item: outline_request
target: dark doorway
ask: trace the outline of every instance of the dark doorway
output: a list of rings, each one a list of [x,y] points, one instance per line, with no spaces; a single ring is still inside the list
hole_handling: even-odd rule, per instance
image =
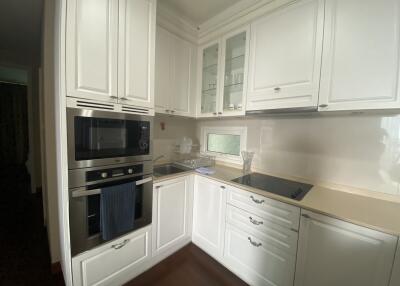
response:
[[[63,285],[62,277],[51,275],[51,269],[46,230],[43,224],[43,217],[42,200],[39,194],[31,194],[30,178],[25,164],[28,158],[29,146],[27,87],[23,85],[6,83],[0,83],[0,203],[0,285]]]

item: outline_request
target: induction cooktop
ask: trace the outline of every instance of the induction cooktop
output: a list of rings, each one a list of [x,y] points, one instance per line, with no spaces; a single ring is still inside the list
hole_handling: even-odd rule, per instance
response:
[[[266,175],[258,173],[253,173],[231,180],[234,182],[272,193],[292,199],[299,201],[303,199],[304,197],[313,186],[313,185],[298,182],[284,179],[276,177]]]

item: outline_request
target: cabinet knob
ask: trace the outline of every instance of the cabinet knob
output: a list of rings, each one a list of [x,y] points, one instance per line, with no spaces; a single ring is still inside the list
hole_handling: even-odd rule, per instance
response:
[[[253,241],[251,238],[252,237],[248,237],[249,242],[254,246],[256,247],[260,247],[262,244],[263,243],[258,243]]]
[[[125,101],[129,99],[125,97],[121,97],[120,99]]]
[[[172,110],[169,112],[174,113],[175,113],[175,110]]]
[[[260,200],[253,198],[255,197],[251,195],[250,197],[254,203],[259,204],[261,204],[265,202],[265,200]]]
[[[117,99],[119,97],[112,95],[109,97],[112,99]]]
[[[310,216],[306,214],[302,214],[303,217],[307,219],[310,219]]]
[[[329,106],[326,104],[320,104],[319,107],[321,108],[325,108]]]
[[[213,115],[217,115],[217,112],[213,112]]]
[[[117,250],[125,246],[130,240],[131,239],[126,239],[122,242],[117,244],[112,245],[111,247]]]
[[[168,113],[171,111],[167,109],[164,111]]]
[[[279,87],[275,87],[274,90],[276,92],[280,92],[281,88]]]
[[[224,190],[225,189],[227,188],[224,186],[220,186],[220,188]]]
[[[222,112],[218,112],[219,115],[222,115]]]

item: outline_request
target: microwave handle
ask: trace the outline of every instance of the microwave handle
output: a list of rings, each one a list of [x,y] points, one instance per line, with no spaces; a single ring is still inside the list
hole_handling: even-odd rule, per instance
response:
[[[91,190],[81,190],[73,191],[72,193],[72,197],[74,198],[87,196],[100,194],[101,193],[101,189],[95,189]],[[138,186],[152,181],[154,179],[151,177],[136,181],[136,186]]]

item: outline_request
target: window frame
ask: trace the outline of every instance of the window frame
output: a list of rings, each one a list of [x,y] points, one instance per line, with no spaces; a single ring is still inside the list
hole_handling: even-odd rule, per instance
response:
[[[247,146],[247,127],[223,127],[219,126],[215,127],[206,126],[201,128],[201,136],[200,140],[201,144],[201,148],[200,150],[201,154],[211,156],[215,156],[217,160],[226,162],[231,163],[242,163],[241,151],[245,151]],[[240,135],[240,152],[239,156],[227,154],[209,151],[208,150],[208,134],[212,134],[227,135]]]

